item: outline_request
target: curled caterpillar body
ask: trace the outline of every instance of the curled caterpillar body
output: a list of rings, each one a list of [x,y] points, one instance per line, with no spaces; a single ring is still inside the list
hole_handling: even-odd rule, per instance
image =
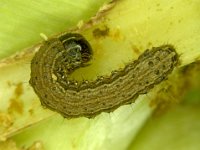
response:
[[[66,118],[74,118],[83,116],[89,118],[94,117],[102,112],[110,112],[123,105],[132,103],[141,94],[145,94],[157,84],[164,80],[172,71],[178,62],[178,56],[173,46],[171,45],[163,45],[159,47],[154,47],[150,50],[147,50],[140,55],[138,59],[131,62],[125,66],[125,68],[117,71],[113,71],[109,77],[100,77],[93,81],[84,81],[80,82],[69,79],[69,75],[75,70],[86,65],[92,57],[93,53],[92,49],[89,43],[82,35],[75,33],[69,33],[57,38],[51,39],[43,44],[32,60],[31,65],[31,76],[30,83],[36,93],[40,99],[42,105],[61,114]]]

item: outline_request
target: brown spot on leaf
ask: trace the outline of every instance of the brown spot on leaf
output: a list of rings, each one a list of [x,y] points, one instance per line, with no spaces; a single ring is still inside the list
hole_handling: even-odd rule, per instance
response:
[[[131,47],[134,52],[134,53],[139,54],[140,54],[140,52],[137,46],[133,45],[131,45]]]
[[[23,87],[21,82],[17,84],[16,87],[15,92],[16,98],[20,97],[23,93]]]
[[[8,108],[8,113],[11,114],[15,114],[17,111],[18,114],[22,114],[23,112],[23,104],[21,100],[19,99],[12,99],[11,97],[10,102],[10,104]]]
[[[18,114],[22,114],[23,112],[23,103],[20,98],[20,97],[23,93],[23,86],[21,82],[17,84],[16,83],[16,87],[12,96],[10,99],[10,103],[8,108],[7,110],[9,114],[15,114],[17,112]]]
[[[0,113],[0,129],[1,127],[6,128],[10,128],[8,127],[12,126],[13,122],[13,120],[11,116],[9,114],[5,113]]]
[[[97,28],[93,30],[93,35],[96,39],[103,38],[104,38],[109,35],[109,28],[106,26],[102,27],[104,28]]]

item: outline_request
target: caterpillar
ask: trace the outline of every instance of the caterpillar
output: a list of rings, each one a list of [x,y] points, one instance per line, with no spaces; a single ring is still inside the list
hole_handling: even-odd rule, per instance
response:
[[[50,39],[44,42],[40,49],[36,53],[31,62],[31,77],[29,82],[32,87],[39,98],[42,106],[57,112],[66,118],[71,118],[84,117],[91,118],[96,116],[102,112],[109,112],[113,111],[122,105],[133,103],[138,96],[142,94],[145,94],[156,85],[165,79],[172,71],[178,62],[178,55],[172,45],[168,44],[153,48],[149,50],[145,50],[138,58],[138,59],[128,63],[123,69],[112,71],[111,76],[101,76],[93,81],[82,80],[84,81],[78,81],[70,79],[69,77],[72,72],[78,68],[87,66],[93,55],[93,50],[89,43],[81,34],[75,33],[68,33],[59,37]]]

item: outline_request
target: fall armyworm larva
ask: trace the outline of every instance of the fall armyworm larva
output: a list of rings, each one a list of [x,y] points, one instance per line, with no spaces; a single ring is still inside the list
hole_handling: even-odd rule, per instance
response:
[[[132,103],[141,94],[145,94],[157,84],[164,80],[172,71],[178,62],[178,56],[173,46],[171,45],[163,45],[159,47],[154,47],[150,50],[147,50],[140,55],[138,59],[131,62],[122,69],[117,71],[113,71],[110,76],[99,77],[94,81],[83,81],[79,82],[74,80],[70,80],[68,77],[74,70],[85,66],[92,57],[93,53],[91,46],[82,35],[75,33],[69,33],[56,38],[50,39],[43,44],[32,60],[31,65],[31,76],[30,83],[36,93],[40,99],[42,105],[54,111],[56,111],[66,118],[74,118],[83,116],[89,118],[94,117],[102,112],[110,112],[123,105]]]

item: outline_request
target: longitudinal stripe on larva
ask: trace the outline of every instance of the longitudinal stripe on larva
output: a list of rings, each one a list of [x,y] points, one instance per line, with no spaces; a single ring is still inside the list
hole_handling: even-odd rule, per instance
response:
[[[136,98],[141,94],[145,94],[157,84],[164,80],[172,71],[178,62],[178,56],[173,46],[171,45],[163,45],[159,47],[154,47],[150,50],[147,50],[140,55],[138,59],[131,62],[122,69],[117,71],[113,71],[110,76],[102,77],[104,76],[99,77],[94,81],[84,81],[80,82],[69,79],[69,75],[76,69],[86,66],[88,62],[93,56],[93,52],[89,43],[82,35],[75,33],[69,33],[56,38],[54,38],[44,42],[39,51],[35,55],[31,63],[31,76],[30,83],[40,99],[42,105],[54,111],[56,111],[67,118],[74,118],[83,116],[90,118],[95,116],[103,112],[110,112],[116,109],[122,105],[129,104],[135,101]]]

